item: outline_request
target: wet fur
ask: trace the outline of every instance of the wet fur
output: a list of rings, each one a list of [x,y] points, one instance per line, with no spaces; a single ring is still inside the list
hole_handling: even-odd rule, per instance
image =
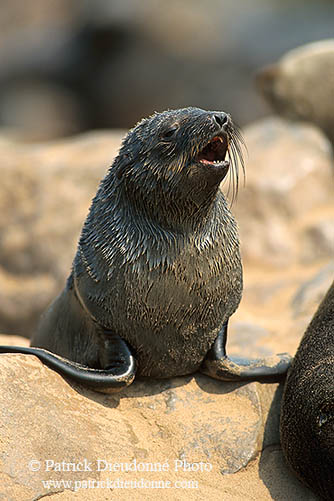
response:
[[[281,439],[283,451],[287,461],[299,478],[325,500],[334,500],[334,283],[333,283],[310,324],[302,340],[287,378],[283,397],[281,417]]]
[[[211,113],[195,108],[189,108],[156,114],[140,122],[125,138],[119,153],[99,188],[82,231],[71,274],[64,290],[45,314],[31,345],[38,346],[90,367],[101,368],[98,351],[100,326],[119,334],[131,347],[137,359],[139,376],[167,377],[192,373],[198,369],[223,324],[237,308],[242,294],[242,274],[237,227],[219,186],[224,176],[213,169],[206,173],[193,162],[197,154],[207,143],[215,132]],[[228,132],[235,192],[238,182],[237,158],[241,155],[239,133],[230,120]],[[175,134],[169,139],[168,132],[176,128]]]

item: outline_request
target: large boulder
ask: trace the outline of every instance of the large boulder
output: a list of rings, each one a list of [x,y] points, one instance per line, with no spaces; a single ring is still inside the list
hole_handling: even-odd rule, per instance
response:
[[[192,376],[163,380],[137,380],[124,391],[110,395],[102,395],[71,384],[42,364],[34,356],[14,355],[0,355],[0,362],[0,442],[2,453],[0,457],[0,492],[5,500],[36,499],[57,493],[60,499],[101,500],[110,499],[111,492],[118,499],[154,499],[161,494],[165,500],[190,499],[195,500],[225,498],[234,501],[260,499],[264,501],[272,499],[271,492],[280,492],[282,496],[273,499],[315,500],[313,496],[292,476],[282,461],[279,444],[278,421],[281,386],[253,383],[245,385],[219,382],[199,374]],[[23,344],[27,341],[14,338],[8,342]]]

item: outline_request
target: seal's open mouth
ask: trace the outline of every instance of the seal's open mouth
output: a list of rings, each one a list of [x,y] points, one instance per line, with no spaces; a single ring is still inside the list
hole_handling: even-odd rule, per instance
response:
[[[197,161],[208,166],[212,166],[217,167],[222,166],[226,167],[229,165],[229,161],[224,159],[228,150],[228,139],[225,134],[221,134],[214,137],[210,141],[199,153],[197,157]]]

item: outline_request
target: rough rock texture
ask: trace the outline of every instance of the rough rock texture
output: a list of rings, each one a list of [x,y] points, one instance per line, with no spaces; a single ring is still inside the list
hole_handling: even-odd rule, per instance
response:
[[[107,500],[112,495],[119,499],[156,499],[158,491],[167,500],[191,499],[270,500],[273,492],[280,493],[274,499],[314,500],[313,496],[294,479],[283,463],[279,447],[278,420],[281,387],[274,385],[220,383],[202,375],[166,380],[138,380],[122,393],[105,396],[77,387],[73,387],[60,376],[42,365],[35,357],[19,355],[0,355],[0,410],[0,486],[0,494],[7,500],[30,500],[57,493],[57,499]],[[171,487],[157,490],[153,488],[104,488],[97,482],[119,479],[125,480],[170,481]],[[105,471],[106,463],[131,463],[135,469],[135,460],[138,471]],[[153,463],[156,468],[167,463],[164,471],[140,471],[142,463]],[[75,471],[68,463],[88,465],[85,471]],[[89,489],[83,487],[89,479],[94,482]],[[175,482],[184,481],[183,488],[175,488]]]

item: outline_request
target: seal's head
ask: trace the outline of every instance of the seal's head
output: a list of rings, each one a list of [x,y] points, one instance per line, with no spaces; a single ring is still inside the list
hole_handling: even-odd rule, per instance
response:
[[[242,139],[239,131],[227,113],[207,111],[191,107],[177,110],[169,110],[161,113],[157,113],[139,122],[128,134],[125,138],[121,149],[113,167],[117,179],[126,184],[128,192],[135,189],[137,198],[141,192],[152,200],[160,192],[160,199],[167,195],[169,199],[177,199],[179,204],[190,199],[198,205],[212,194],[216,193],[220,183],[230,170],[233,190],[232,199],[237,193],[239,176],[238,169],[239,164],[243,167],[243,160],[241,148]]]

